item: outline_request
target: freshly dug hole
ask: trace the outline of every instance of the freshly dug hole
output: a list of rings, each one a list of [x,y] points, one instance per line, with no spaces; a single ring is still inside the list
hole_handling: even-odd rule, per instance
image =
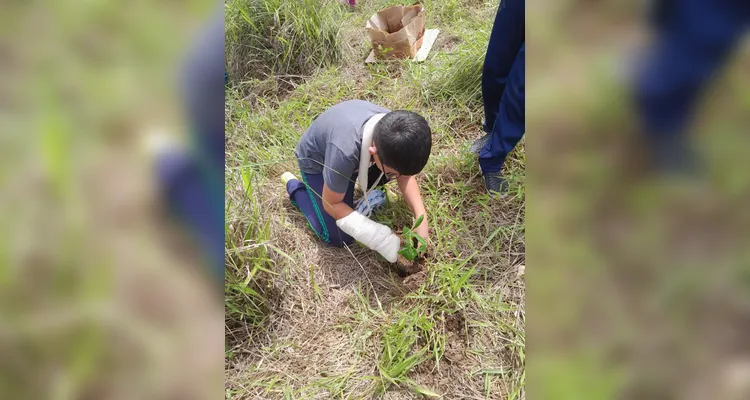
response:
[[[398,256],[397,263],[387,263],[390,268],[394,269],[399,276],[403,278],[414,274],[418,272],[422,271],[422,267],[425,260],[427,254],[426,253],[418,257],[413,261],[408,260],[400,254]],[[403,243],[403,239],[402,235],[397,234],[401,240]]]

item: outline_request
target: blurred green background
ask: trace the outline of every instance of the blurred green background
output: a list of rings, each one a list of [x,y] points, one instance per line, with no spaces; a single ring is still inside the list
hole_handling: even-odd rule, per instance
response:
[[[527,173],[528,197],[527,277],[528,390],[530,398],[580,399],[742,399],[750,397],[750,357],[747,346],[750,312],[750,288],[749,227],[750,167],[746,153],[750,139],[747,134],[750,87],[750,56],[744,44],[708,88],[690,126],[691,138],[699,145],[708,170],[705,179],[686,181],[645,176],[640,122],[632,104],[630,72],[652,37],[646,21],[647,2],[579,1],[542,2],[527,1],[527,31],[530,51],[527,65],[528,155]]]
[[[184,233],[165,218],[156,197],[149,154],[143,151],[143,133],[157,128],[181,139],[184,125],[176,89],[177,63],[219,3],[203,0],[170,2],[137,0],[133,1],[4,2],[0,20],[0,270],[0,397],[9,399],[208,398],[207,393],[221,393],[221,340],[223,328],[220,302],[211,295],[194,256],[185,245]]]

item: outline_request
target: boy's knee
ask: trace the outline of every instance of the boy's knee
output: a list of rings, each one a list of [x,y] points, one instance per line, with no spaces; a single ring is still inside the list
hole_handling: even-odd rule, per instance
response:
[[[329,241],[328,242],[329,245],[333,247],[340,248],[344,247],[344,245],[352,245],[355,241],[355,240],[347,235],[341,235],[343,236],[334,235],[339,237],[331,237]]]
[[[327,243],[330,247],[341,248],[345,245],[344,244],[342,241],[332,240]]]

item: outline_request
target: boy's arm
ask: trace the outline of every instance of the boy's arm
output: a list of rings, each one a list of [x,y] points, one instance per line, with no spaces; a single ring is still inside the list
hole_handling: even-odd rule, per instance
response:
[[[355,211],[343,201],[345,194],[333,192],[325,183],[323,187],[322,200],[325,211],[336,220],[336,224],[341,230],[349,235],[369,248],[378,252],[387,260],[392,263],[397,261],[397,255],[400,245],[400,240],[388,227],[370,220],[361,214]]]
[[[324,183],[322,195],[322,201],[324,208],[324,210],[336,220],[342,219],[355,211],[344,202],[345,193],[337,193],[330,189],[327,184]]]
[[[429,232],[428,227],[428,221],[425,208],[423,204],[419,186],[414,176],[399,176],[397,179],[399,187],[401,191],[405,201],[411,210],[416,220],[419,216],[424,215],[424,218],[422,222],[415,231],[418,234],[427,241]]]

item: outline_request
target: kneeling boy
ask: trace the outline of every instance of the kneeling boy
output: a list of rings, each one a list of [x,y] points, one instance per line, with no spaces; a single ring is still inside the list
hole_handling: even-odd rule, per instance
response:
[[[362,214],[354,210],[354,184],[358,180],[366,198],[369,190],[390,180],[396,180],[407,204],[417,219],[421,215],[426,216],[415,232],[424,238],[428,238],[427,216],[415,176],[426,166],[431,150],[431,130],[425,119],[416,113],[405,111],[391,111],[366,101],[350,100],[333,106],[319,116],[302,136],[295,150],[301,174],[301,182],[288,172],[283,176],[290,199],[304,214],[310,226],[322,240],[333,246],[341,247],[356,240],[379,253],[390,262],[396,262],[401,240],[388,227],[370,220]]]

